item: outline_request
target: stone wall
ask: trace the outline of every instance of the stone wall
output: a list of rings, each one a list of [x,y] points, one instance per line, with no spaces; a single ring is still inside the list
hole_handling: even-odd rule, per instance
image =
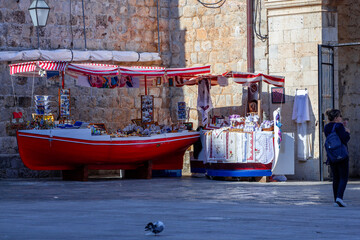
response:
[[[357,143],[360,141],[360,134],[359,130],[360,120],[360,84],[359,80],[360,74],[360,34],[357,27],[360,25],[360,6],[352,1],[347,0],[345,1],[340,1],[338,8],[338,16],[339,42],[340,44],[351,43],[358,43],[358,46],[348,47],[338,47],[337,52],[339,61],[339,108],[342,112],[343,116],[349,118],[349,127],[351,131],[351,139],[349,143],[350,163],[350,177],[360,177],[360,161]]]
[[[84,0],[86,29],[87,49],[98,50],[127,50],[143,52],[157,52],[157,14],[156,1],[148,0],[114,0],[104,1]],[[45,49],[72,48],[77,49],[85,49],[83,30],[82,0],[59,0],[57,1],[46,1],[51,9],[46,27],[40,29],[40,48]],[[1,1],[1,11],[0,20],[1,26],[0,49],[14,50],[38,47],[36,29],[32,24],[28,10],[31,1],[20,0],[22,1]],[[162,45],[162,51],[166,52],[169,51],[169,42],[167,37],[168,7],[168,1],[159,1],[160,7],[160,25],[161,29],[160,34]]]

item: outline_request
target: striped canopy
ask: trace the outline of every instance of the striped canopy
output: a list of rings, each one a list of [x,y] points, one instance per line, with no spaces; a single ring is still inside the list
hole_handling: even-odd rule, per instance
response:
[[[165,75],[165,68],[161,67],[147,67],[137,66],[134,66],[130,67],[119,67],[119,70],[121,75],[132,76],[143,76],[160,77]]]
[[[112,76],[119,75],[118,66],[114,65],[100,64],[88,63],[78,64],[73,63],[69,63],[66,71],[70,73],[70,75],[83,75],[104,76]]]
[[[199,75],[206,74],[210,74],[210,70],[211,66],[209,65],[205,66],[198,67],[180,68],[172,68],[166,69],[166,72],[167,76],[182,76],[193,77]]]
[[[84,63],[71,63],[63,61],[35,61],[33,62],[29,62],[13,64],[9,65],[11,75],[32,77],[40,75],[40,70],[49,71],[63,71],[71,76],[76,77],[80,75],[87,76],[118,76],[116,75],[129,76],[146,77],[147,81],[152,81],[159,76],[163,79],[167,78],[168,79],[172,78],[175,86],[194,85],[198,83],[198,81],[204,78],[210,78],[213,86],[218,84],[218,79],[221,75],[210,75],[210,65],[197,67],[181,68],[176,68],[150,67],[139,66],[125,67],[106,64]],[[228,78],[233,78],[235,82],[240,84],[255,83],[262,81],[278,87],[283,87],[285,82],[285,78],[281,76],[266,75],[261,73],[256,74],[252,73],[230,71],[222,74],[222,76]]]
[[[263,81],[269,84],[279,87],[284,87],[285,81],[285,77],[280,76],[276,76],[266,75],[261,73],[255,74],[255,73],[235,72],[231,71],[223,74],[225,77],[234,79],[234,82],[241,84],[252,83],[257,83],[261,81]]]
[[[26,76],[31,77],[40,75],[39,72],[40,70],[51,71],[64,71],[66,67],[67,63],[68,62],[50,61],[38,61],[36,62],[29,62],[13,64],[9,65],[10,69],[10,73],[11,75],[22,76]]]

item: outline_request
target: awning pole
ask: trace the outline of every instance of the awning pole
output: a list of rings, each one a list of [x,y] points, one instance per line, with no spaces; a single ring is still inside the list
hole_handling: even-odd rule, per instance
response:
[[[147,79],[146,75],[144,75],[145,81],[145,95],[147,95]]]
[[[64,84],[65,86],[64,81],[64,71],[61,71],[62,75],[62,89],[64,89]]]

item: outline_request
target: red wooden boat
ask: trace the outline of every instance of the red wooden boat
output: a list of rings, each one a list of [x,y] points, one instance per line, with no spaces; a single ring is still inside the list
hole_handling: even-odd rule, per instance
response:
[[[129,137],[113,138],[109,135],[105,135],[91,136],[91,129],[53,129],[51,130],[19,130],[17,133],[17,139],[20,157],[25,165],[29,168],[35,170],[72,170],[81,168],[85,166],[89,169],[122,169],[127,170],[136,169],[143,166],[147,163],[151,162],[151,168],[155,170],[169,170],[182,169],[183,165],[183,156],[187,148],[199,139],[199,132],[191,132],[185,131],[177,133],[170,133],[155,135],[148,137],[141,137],[135,136]]]

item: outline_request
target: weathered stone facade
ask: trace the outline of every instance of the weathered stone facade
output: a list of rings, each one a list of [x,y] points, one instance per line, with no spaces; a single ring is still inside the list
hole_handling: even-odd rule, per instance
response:
[[[175,67],[211,65],[213,74],[221,74],[229,70],[247,72],[247,34],[246,0],[228,0],[220,9],[207,9],[195,0],[160,0],[158,13],[155,0],[110,0],[106,1],[84,0],[85,10],[87,49],[150,52],[158,52],[158,39],[157,16],[159,16],[160,47],[162,62],[146,63],[155,66]],[[355,1],[293,0],[261,0],[261,32],[269,38],[263,42],[255,37],[254,60],[255,72],[286,76],[286,104],[271,104],[271,86],[262,84],[262,107],[268,115],[278,107],[282,107],[283,132],[296,132],[296,126],[291,117],[296,89],[308,88],[311,105],[311,120],[309,126],[312,143],[312,157],[306,161],[296,160],[295,179],[319,180],[319,165],[318,92],[318,67],[317,48],[318,44],[343,42],[356,42],[359,37],[354,29],[359,21],[359,8]],[[0,68],[0,110],[0,177],[35,176],[33,172],[24,167],[18,155],[15,137],[7,135],[5,128],[13,111],[22,110],[29,119],[33,108],[31,96],[35,94],[45,94],[57,96],[59,84],[45,81],[39,78],[10,78],[7,63],[1,63]],[[144,89],[89,89],[77,87],[72,78],[66,77],[66,87],[71,89],[72,118],[84,121],[103,122],[112,130],[122,127],[132,119],[140,117],[140,95],[144,94]],[[336,56],[335,81],[337,87],[336,100],[339,106],[350,119],[353,140],[350,142],[351,176],[358,176],[359,162],[355,146],[358,130],[359,113],[358,108],[359,87],[356,78],[359,74],[359,64],[358,55],[359,47],[339,49]],[[84,49],[83,25],[81,0],[72,0],[71,17],[69,0],[47,1],[51,10],[47,27],[40,29],[40,46],[44,49],[72,48]],[[30,1],[8,1],[0,0],[0,50],[17,50],[37,48],[36,30],[32,25],[28,11]],[[176,122],[175,106],[178,101],[185,101],[190,108],[190,118],[197,128],[198,114],[196,109],[197,101],[197,87],[171,88],[164,86],[159,88],[149,88],[149,94],[155,95],[155,120],[162,122]],[[211,91],[214,108],[210,115],[226,115],[234,113],[245,114],[246,87],[231,82],[227,88],[213,87]],[[54,174],[50,172],[40,172],[41,176]],[[15,91],[11,90],[13,80]]]
[[[343,116],[349,118],[349,127],[351,131],[351,141],[349,142],[350,162],[350,176],[356,177],[360,177],[360,159],[357,144],[360,140],[360,131],[359,127],[360,121],[360,84],[359,80],[360,72],[360,34],[357,29],[360,24],[360,5],[348,0],[342,0],[337,8],[338,12],[338,37],[339,43],[358,43],[358,45],[351,47],[341,47],[337,48],[339,70],[338,68],[339,76],[339,108],[343,111]]]
[[[284,131],[297,132],[296,125],[292,118],[292,109],[295,95],[297,89],[308,89],[311,106],[310,112],[311,118],[308,126],[313,147],[312,158],[305,161],[300,161],[295,158],[295,169],[297,178],[319,180],[319,162],[318,109],[318,44],[327,43],[333,43],[337,41],[336,14],[321,1],[288,1],[272,1],[270,0],[265,2],[268,10],[269,40],[269,69],[270,73],[282,75],[286,76],[286,92],[288,101],[284,110],[282,111],[288,113],[283,115]],[[295,144],[295,152],[297,153],[297,144]]]

